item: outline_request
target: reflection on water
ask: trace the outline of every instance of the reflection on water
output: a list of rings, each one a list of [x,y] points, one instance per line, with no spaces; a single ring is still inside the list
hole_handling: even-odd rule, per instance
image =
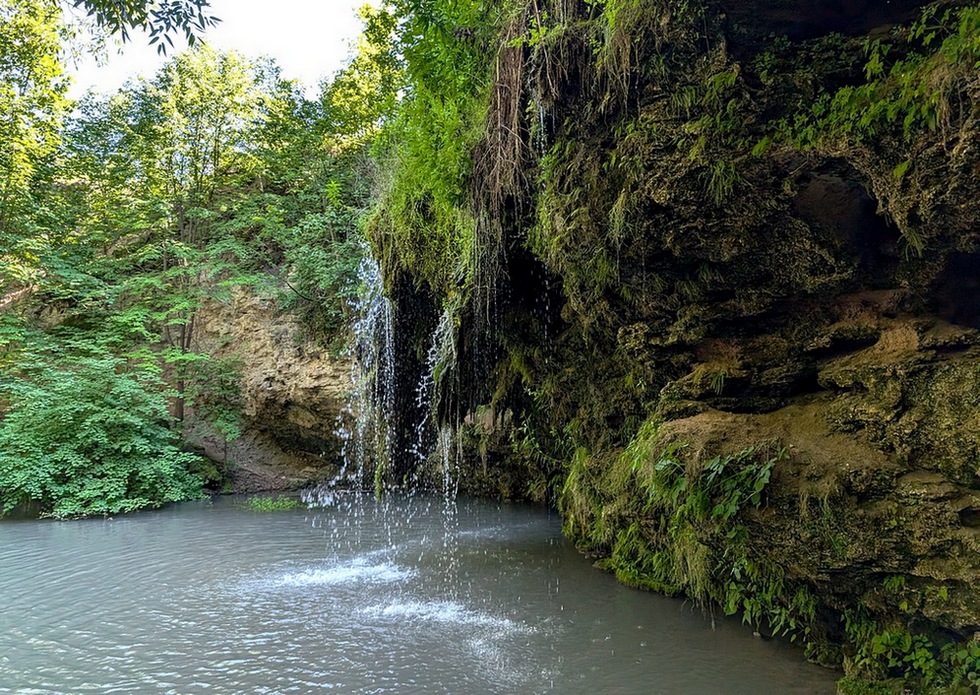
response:
[[[262,514],[241,509],[240,500],[222,499],[122,517],[71,522],[17,521],[0,525],[0,693],[246,692],[251,693],[698,693],[834,693],[834,675],[804,662],[799,652],[777,642],[760,641],[736,622],[712,621],[682,602],[627,589],[594,568],[560,537],[559,520],[545,510],[527,507],[461,501],[451,522],[447,522],[442,499],[392,498],[380,504],[368,496],[336,493],[326,508]]]

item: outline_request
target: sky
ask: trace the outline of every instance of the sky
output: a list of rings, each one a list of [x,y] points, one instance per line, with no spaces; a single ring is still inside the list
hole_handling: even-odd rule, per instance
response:
[[[204,35],[204,39],[216,49],[235,50],[252,57],[266,55],[274,58],[281,67],[283,78],[301,80],[311,97],[321,78],[332,74],[342,67],[361,28],[355,11],[368,0],[212,0],[209,14],[217,16],[223,20]],[[78,97],[91,87],[101,91],[115,91],[130,77],[140,74],[150,77],[167,58],[159,56],[143,34],[135,32],[119,54],[115,46],[110,45],[107,65],[100,66],[88,55],[75,66],[69,64],[68,71],[74,75],[74,83],[70,91],[71,96]],[[180,49],[184,44],[175,38],[175,46]]]

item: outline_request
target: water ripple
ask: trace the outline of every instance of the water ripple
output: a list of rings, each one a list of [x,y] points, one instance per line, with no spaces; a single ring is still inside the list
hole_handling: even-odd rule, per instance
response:
[[[218,692],[241,693],[333,692],[354,693],[556,693],[577,695],[669,692],[673,695],[803,694],[833,692],[832,676],[825,676],[777,643],[757,640],[739,626],[720,621],[717,629],[681,604],[622,588],[559,540],[557,520],[543,511],[460,502],[458,516],[447,524],[442,500],[387,500],[349,495],[324,511],[257,515],[241,508],[235,499],[191,504],[106,520],[67,523],[21,522],[0,524],[0,694],[59,695],[66,693]]]

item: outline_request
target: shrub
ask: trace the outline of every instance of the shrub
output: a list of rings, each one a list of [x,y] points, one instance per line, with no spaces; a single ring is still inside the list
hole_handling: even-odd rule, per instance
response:
[[[301,502],[293,498],[287,497],[279,497],[260,496],[251,498],[245,506],[248,510],[259,512],[266,512],[287,511],[301,507]]]
[[[24,353],[13,370],[0,377],[0,400],[7,401],[8,409],[0,424],[0,516],[28,501],[39,505],[43,514],[59,518],[118,513],[199,497],[203,483],[187,470],[197,458],[180,450],[168,425],[167,396],[158,373],[146,362],[126,360],[96,349],[78,356],[54,353]]]

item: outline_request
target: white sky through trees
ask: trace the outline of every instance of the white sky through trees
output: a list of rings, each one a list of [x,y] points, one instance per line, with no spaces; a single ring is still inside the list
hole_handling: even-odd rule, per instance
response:
[[[281,66],[283,78],[301,80],[311,97],[320,79],[332,74],[342,67],[362,26],[355,13],[369,0],[212,0],[210,13],[223,20],[204,35],[205,41],[218,50],[236,50],[250,57],[271,56]],[[74,67],[69,60],[68,71],[75,79],[70,94],[76,98],[91,87],[101,91],[115,91],[129,78],[139,74],[150,77],[167,58],[157,54],[156,47],[148,45],[148,36],[133,31],[130,41],[118,53],[115,44],[108,47],[108,63],[100,67],[92,57],[86,56]],[[167,50],[169,56],[186,47],[183,39],[174,36],[174,49]]]

